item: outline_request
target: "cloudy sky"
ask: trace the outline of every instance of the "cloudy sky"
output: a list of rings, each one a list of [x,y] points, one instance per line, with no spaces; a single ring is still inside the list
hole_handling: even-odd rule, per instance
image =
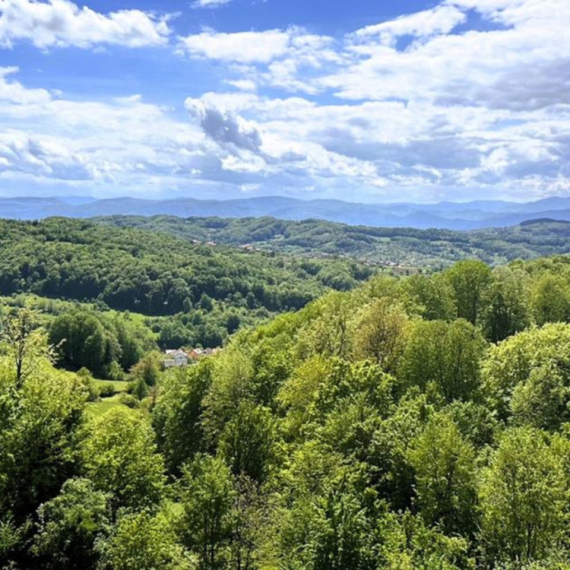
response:
[[[64,0],[0,0],[0,195],[66,195],[227,198],[281,195],[302,198],[332,198],[370,202],[465,200],[487,198],[526,200],[570,193],[570,0],[445,0],[440,3],[405,0],[86,0],[86,5]]]

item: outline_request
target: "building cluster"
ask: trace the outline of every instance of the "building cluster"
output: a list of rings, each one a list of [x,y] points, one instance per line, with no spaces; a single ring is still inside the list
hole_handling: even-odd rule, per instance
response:
[[[194,348],[187,350],[183,349],[171,350],[166,350],[164,354],[163,363],[164,368],[166,369],[178,367],[184,367],[197,362],[203,358],[215,354],[220,350],[216,348],[214,349],[208,348],[204,349],[200,348]]]

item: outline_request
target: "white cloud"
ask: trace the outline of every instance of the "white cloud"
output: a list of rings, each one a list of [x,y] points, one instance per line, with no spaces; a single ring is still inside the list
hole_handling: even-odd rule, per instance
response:
[[[369,26],[358,30],[355,35],[361,38],[375,36],[379,37],[381,42],[386,45],[393,45],[400,36],[413,36],[417,38],[424,38],[440,34],[447,34],[460,24],[467,20],[466,14],[455,6],[443,5],[432,9],[401,17],[395,20]]]
[[[192,5],[193,7],[198,8],[216,8],[230,3],[233,0],[196,0]]]
[[[98,178],[102,174],[81,154],[72,153],[67,149],[54,140],[47,138],[43,139],[29,136],[23,133],[6,133],[0,135],[0,171],[13,171],[54,178],[62,180],[82,180]]]
[[[99,13],[85,6],[80,7],[68,0],[0,0],[0,47],[12,47],[15,42],[28,41],[39,48],[75,46],[81,48],[89,48],[101,44],[111,44],[131,47],[156,46],[165,44],[170,33],[167,20],[139,10],[121,10],[105,14]]]
[[[256,82],[250,79],[237,79],[235,80],[226,80],[227,84],[232,86],[239,90],[246,91],[257,91],[257,86]]]
[[[0,101],[4,101],[21,105],[34,104],[39,104],[47,102],[51,100],[51,95],[47,90],[41,89],[26,89],[21,84],[16,81],[8,81],[9,76],[15,74],[19,71],[17,67],[0,67]]]
[[[181,39],[183,49],[190,55],[196,57],[202,57],[214,60],[229,61],[236,61],[247,64],[256,63],[267,63],[280,56],[284,55],[289,47],[294,31],[286,31],[274,29],[260,32],[253,31],[232,33],[219,33],[212,30],[206,30],[199,34],[192,35]]]
[[[18,82],[15,68],[0,69],[0,117],[1,131],[0,177],[33,176],[75,185],[96,184],[134,193],[200,186],[221,194],[241,192],[302,194],[309,192],[325,196],[358,199],[464,199],[469,196],[538,197],[551,192],[570,192],[570,3],[566,0],[445,0],[432,9],[366,27],[342,37],[319,36],[300,28],[220,33],[210,30],[181,39],[180,48],[190,58],[213,61],[213,76],[220,80],[220,90],[187,99],[188,119],[175,119],[167,109],[146,103],[144,97],[135,96],[105,101],[72,101],[43,89],[29,89]],[[479,24],[469,28],[474,14]]]
[[[221,146],[229,146],[232,148],[246,150],[255,153],[259,152],[262,142],[260,132],[255,124],[247,122],[243,118],[234,115],[230,112],[221,110],[214,106],[205,104],[202,100],[187,99],[185,104],[186,108],[190,114],[197,122],[207,136]]]

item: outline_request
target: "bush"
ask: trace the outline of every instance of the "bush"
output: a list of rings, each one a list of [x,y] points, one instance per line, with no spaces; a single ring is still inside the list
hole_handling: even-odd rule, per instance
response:
[[[136,409],[139,405],[139,401],[135,396],[128,394],[122,394],[119,399],[120,403],[132,409]]]
[[[115,387],[113,383],[109,382],[109,383],[104,384],[99,387],[99,397],[102,398],[106,398],[114,396],[116,391],[115,392]]]

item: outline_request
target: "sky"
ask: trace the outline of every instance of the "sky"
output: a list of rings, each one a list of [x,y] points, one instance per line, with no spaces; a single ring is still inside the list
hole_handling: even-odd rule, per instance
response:
[[[67,196],[229,199],[276,195],[305,199],[328,198],[362,202],[427,202],[496,199],[527,201],[570,193],[570,0],[209,0],[86,0],[78,5],[68,0],[0,0],[0,196]]]

